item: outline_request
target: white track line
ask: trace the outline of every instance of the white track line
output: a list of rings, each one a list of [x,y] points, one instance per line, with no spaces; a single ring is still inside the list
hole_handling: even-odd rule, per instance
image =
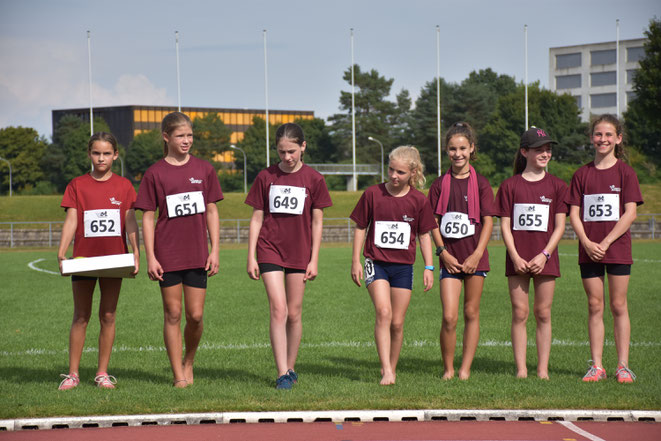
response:
[[[36,265],[35,264],[40,262],[46,260],[45,258],[41,258],[28,263],[28,267],[36,271],[43,272],[49,274],[56,275],[60,275],[60,273],[47,270],[36,267]]]
[[[255,350],[270,349],[270,343],[238,344],[226,344],[204,343],[199,346],[200,350],[216,351],[225,350]],[[300,348],[334,348],[338,347],[347,348],[374,348],[374,341],[363,342],[357,341],[331,341],[318,343],[302,343]],[[29,348],[21,351],[0,351],[0,356],[12,357],[21,356],[56,355],[68,353],[68,349]],[[165,348],[161,346],[144,346],[134,347],[122,345],[113,346],[113,352],[164,352]],[[588,347],[589,341],[583,341],[553,340],[552,345],[564,347]],[[422,341],[405,341],[402,346],[411,348],[430,347],[438,347],[438,341]],[[511,347],[511,341],[492,341],[479,342],[480,347]],[[661,347],[661,342],[632,342],[631,347]],[[83,352],[99,352],[97,347],[86,347]],[[530,340],[527,345],[533,347],[535,344],[534,340]],[[606,341],[605,346],[614,346],[613,342]],[[463,344],[459,340],[458,345]]]
[[[571,422],[569,421],[558,421],[558,423],[564,426],[568,429],[592,441],[607,441],[602,438],[592,434],[580,428]]]

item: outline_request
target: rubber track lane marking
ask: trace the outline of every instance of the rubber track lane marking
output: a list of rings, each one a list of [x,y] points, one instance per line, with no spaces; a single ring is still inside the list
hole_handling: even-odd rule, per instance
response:
[[[580,428],[571,422],[569,421],[558,421],[558,423],[564,426],[568,429],[592,441],[607,441]]]

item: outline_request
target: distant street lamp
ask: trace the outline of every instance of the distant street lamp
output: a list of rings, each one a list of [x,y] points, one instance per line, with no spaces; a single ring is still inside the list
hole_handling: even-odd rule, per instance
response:
[[[7,163],[9,167],[9,195],[11,198],[12,194],[12,170],[11,165],[9,161],[1,157],[0,156],[0,160],[1,160]]]
[[[382,143],[378,140],[372,137],[373,136],[368,136],[368,140],[375,142],[379,144],[381,149],[381,182],[384,182],[384,149]]]
[[[119,156],[118,154],[118,158],[120,162],[120,165],[121,175],[123,178],[124,174],[124,168],[123,161],[120,154]]]
[[[244,161],[243,178],[244,176],[244,194],[247,193],[247,159],[246,154],[244,150],[232,144],[232,145],[228,146],[233,149],[241,151],[243,153]]]

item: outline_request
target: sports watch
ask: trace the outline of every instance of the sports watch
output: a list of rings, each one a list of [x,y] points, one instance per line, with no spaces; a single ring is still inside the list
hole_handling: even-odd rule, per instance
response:
[[[442,252],[446,250],[446,247],[444,246],[438,246],[436,249],[436,253],[435,251],[436,256],[440,256],[442,253]]]

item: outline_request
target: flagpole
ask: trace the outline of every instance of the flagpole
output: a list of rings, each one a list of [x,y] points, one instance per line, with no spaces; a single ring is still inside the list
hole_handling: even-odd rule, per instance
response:
[[[177,84],[177,89],[178,107],[178,111],[181,112],[181,99],[180,76],[180,69],[179,46],[179,32],[175,30],[175,35],[176,57],[176,62]]]
[[[353,191],[357,191],[357,183],[356,160],[356,138],[355,115],[355,94],[354,71],[354,35],[353,28],[350,29],[351,53],[351,74],[352,96],[352,160],[353,182]]]
[[[529,126],[528,109],[528,26],[524,24],[524,74],[525,96],[525,124],[524,131],[528,130]]]
[[[94,135],[93,122],[93,109],[92,86],[92,75],[91,52],[91,34],[89,30],[87,32],[88,60],[88,71],[89,89],[90,125],[90,136]]]
[[[442,175],[441,162],[442,155],[441,138],[441,115],[440,92],[440,27],[438,24],[436,27],[436,44],[437,52],[436,56],[437,66],[437,107],[437,140],[438,172],[438,176]]]
[[[265,116],[266,120],[265,124],[266,128],[266,167],[270,166],[269,126],[269,113],[268,90],[268,81],[267,58],[267,31],[265,28],[263,31],[264,53],[264,70],[265,92]]]

